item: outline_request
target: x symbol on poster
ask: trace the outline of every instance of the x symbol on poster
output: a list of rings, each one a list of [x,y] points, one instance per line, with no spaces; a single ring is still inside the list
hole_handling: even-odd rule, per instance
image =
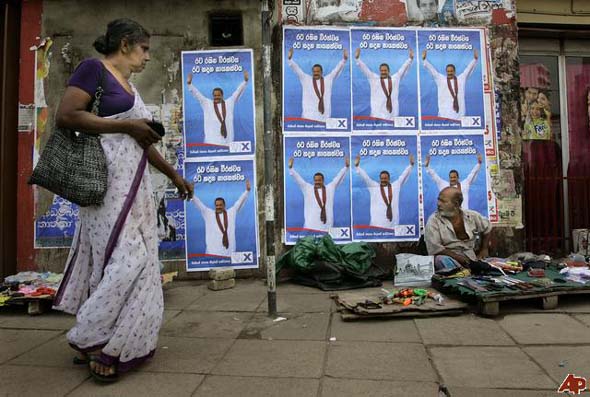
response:
[[[410,127],[414,126],[414,119],[412,118],[406,118],[406,126],[410,126]]]
[[[472,125],[475,126],[479,126],[481,123],[481,121],[479,117],[473,117],[472,120]]]
[[[341,128],[346,128],[346,119],[340,119],[342,120],[338,120],[338,128],[343,127]]]
[[[408,226],[406,226],[406,233],[408,234],[412,234],[413,236],[414,232],[414,226],[412,225]]]
[[[250,151],[250,142],[243,142],[242,145],[242,151]]]
[[[348,237],[348,229],[344,228],[340,230],[341,232],[341,237]]]
[[[251,262],[252,260],[252,254],[250,253],[244,253],[243,262]]]

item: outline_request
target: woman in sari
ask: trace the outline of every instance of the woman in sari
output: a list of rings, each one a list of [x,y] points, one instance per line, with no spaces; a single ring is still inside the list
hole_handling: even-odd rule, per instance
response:
[[[129,370],[154,354],[163,314],[163,297],[161,288],[156,219],[148,162],[172,180],[182,198],[187,199],[192,196],[193,187],[185,180],[161,157],[152,144],[162,139],[150,126],[151,116],[134,86],[129,80],[132,74],[141,72],[149,60],[149,33],[137,22],[127,19],[119,19],[109,23],[106,34],[95,41],[94,48],[105,57],[100,59],[93,58],[82,61],[71,77],[56,114],[57,126],[92,134],[99,134],[106,157],[108,170],[108,186],[103,205],[81,208],[77,228],[69,255],[63,280],[54,302],[55,309],[76,315],[76,324],[67,334],[69,344],[81,354],[73,360],[76,364],[88,362],[91,375],[100,382],[117,380],[118,373]],[[98,87],[103,87],[97,116],[88,110],[93,102]]]

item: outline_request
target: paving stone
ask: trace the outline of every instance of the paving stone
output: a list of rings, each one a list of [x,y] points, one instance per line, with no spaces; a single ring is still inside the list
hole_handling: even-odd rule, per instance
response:
[[[184,311],[165,324],[160,331],[161,335],[183,337],[218,338],[236,338],[240,333],[252,316],[252,313],[234,312],[206,312]]]
[[[16,357],[35,347],[40,345],[55,337],[59,336],[64,331],[32,330],[18,330],[0,329],[0,363]]]
[[[448,389],[452,397],[475,397],[473,396],[482,397],[556,397],[556,389],[550,390],[528,390],[516,389],[512,390],[506,389],[484,389],[474,388],[450,387]]]
[[[202,285],[196,285],[182,284],[178,285],[174,281],[169,288],[164,288],[164,305],[165,309],[180,310],[184,309],[193,303],[205,294],[206,286]]]
[[[169,321],[175,317],[180,313],[181,313],[181,310],[169,310],[165,309],[164,311],[163,320],[163,324],[167,323]]]
[[[319,384],[319,379],[270,378],[255,377],[207,376],[204,381],[193,395],[195,397],[226,397],[230,396],[251,397],[273,397],[277,396],[286,397],[316,397]]]
[[[246,340],[241,339],[236,341],[216,368],[212,370],[212,374],[225,375],[283,377],[287,376],[297,378],[320,378],[326,346],[325,342],[314,341]]]
[[[416,319],[415,321],[422,339],[426,345],[514,345],[513,341],[494,320],[487,319],[472,315],[467,315],[463,316]]]
[[[67,397],[112,397],[116,396],[135,397],[158,396],[174,396],[176,397],[191,396],[192,393],[203,380],[203,376],[194,374],[164,374],[133,372],[123,374],[117,382],[110,384],[99,384],[92,379],[89,379],[72,393]]]
[[[370,396],[379,397],[383,396],[392,397],[406,397],[410,396],[433,397],[438,397],[438,385],[435,383],[411,382],[387,381],[356,380],[325,378],[322,387],[321,397],[347,397]]]
[[[31,365],[71,368],[74,366],[72,362],[74,356],[76,356],[76,352],[69,345],[65,335],[63,335],[58,338],[51,340],[16,358],[8,362],[8,364]],[[80,368],[84,368],[84,366],[80,366]]]
[[[259,287],[253,288],[250,286],[246,288],[239,288],[237,285],[235,288],[226,290],[216,291],[209,291],[190,305],[185,309],[192,311],[231,311],[254,312],[260,305],[263,300],[266,293],[264,289]]]
[[[575,317],[575,318],[585,324],[589,327],[590,327],[590,314],[587,315],[583,314],[578,314],[573,316]]]
[[[276,321],[265,314],[259,313],[247,324],[239,338],[250,339],[267,339],[290,340],[325,340],[329,322],[329,313],[310,313],[284,314],[283,316],[287,320]]]
[[[403,343],[357,342],[337,342],[330,343],[329,348],[326,375],[337,378],[375,380],[392,380],[415,381],[435,381],[435,373],[429,361],[423,346],[419,344]]]
[[[568,315],[556,313],[548,313],[546,314],[522,314],[507,316],[498,322],[519,344],[559,344],[590,343],[590,333],[587,327],[577,321]]]
[[[557,382],[556,387],[564,380],[568,373],[572,373],[579,376],[590,377],[590,346],[545,346],[541,347],[528,347],[524,348],[525,352],[532,356],[535,361],[544,368],[547,373]]]
[[[205,374],[210,372],[221,359],[233,343],[233,339],[180,338],[182,337],[165,337],[163,336],[159,338],[157,350],[155,356],[144,365],[139,367],[139,371],[154,372],[197,373]]]
[[[70,315],[55,311],[50,311],[38,316],[31,316],[24,313],[4,313],[0,314],[0,328],[32,329],[45,330],[67,330],[73,327],[75,323],[75,316]]]
[[[437,347],[430,349],[430,355],[434,364],[442,378],[445,385],[450,386],[472,387],[477,388],[500,388],[549,389],[554,386],[554,382],[533,362],[519,349],[515,347]]]
[[[62,396],[71,391],[87,379],[89,376],[87,369],[75,368],[57,368],[25,366],[2,365],[0,368],[0,395],[9,397],[18,396]]]
[[[339,341],[371,341],[394,342],[421,342],[420,337],[414,321],[410,319],[377,319],[373,320],[351,321],[347,322],[342,320],[339,314],[334,314],[332,324],[330,337],[334,337]]]
[[[291,282],[283,282],[277,284],[277,295],[288,294],[305,294],[328,295],[328,296],[334,293],[334,291],[324,291],[318,288],[313,287],[305,286]]]
[[[333,300],[329,298],[329,295],[321,295],[314,294],[310,295],[300,294],[277,294],[277,309],[279,313],[315,313],[319,312],[324,313],[330,313],[333,304]],[[265,299],[258,309],[258,311],[267,311],[267,300]]]

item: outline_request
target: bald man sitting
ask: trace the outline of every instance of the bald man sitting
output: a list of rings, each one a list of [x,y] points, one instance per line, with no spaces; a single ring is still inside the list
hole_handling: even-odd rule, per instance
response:
[[[425,230],[425,239],[428,255],[435,255],[435,272],[443,273],[462,268],[469,268],[470,264],[488,256],[488,248],[492,226],[489,221],[477,212],[461,208],[463,197],[460,190],[452,187],[447,187],[440,192],[438,197],[437,210],[428,220]],[[478,234],[482,241],[476,254],[475,250]]]

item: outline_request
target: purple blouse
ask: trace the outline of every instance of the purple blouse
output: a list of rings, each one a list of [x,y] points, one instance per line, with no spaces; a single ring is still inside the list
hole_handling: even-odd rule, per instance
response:
[[[104,80],[103,93],[99,107],[99,116],[105,117],[124,112],[132,108],[134,104],[134,96],[126,91],[111,73],[107,70],[99,59],[93,58],[89,58],[80,63],[71,76],[68,82],[68,86],[74,86],[85,91],[93,98],[91,102],[92,103],[96,89],[99,86],[101,69],[104,68]]]

